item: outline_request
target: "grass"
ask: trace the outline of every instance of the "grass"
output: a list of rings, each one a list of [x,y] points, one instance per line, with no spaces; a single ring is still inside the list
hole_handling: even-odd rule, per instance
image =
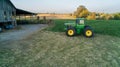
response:
[[[119,29],[120,31],[120,20],[88,20],[90,21],[86,20],[85,23],[87,25],[91,26],[96,34],[101,34],[115,36],[120,37],[119,33],[120,35],[120,33]],[[71,21],[75,21],[73,20],[54,20],[55,24],[54,26],[48,29],[48,30],[56,32],[65,32],[64,29],[64,23]]]
[[[23,40],[19,41],[15,41],[11,43],[9,43],[9,46],[13,45],[13,47],[9,49],[0,49],[0,66],[3,67],[120,67],[120,44],[120,38],[103,35],[98,35],[97,33],[96,37],[90,39],[88,38],[83,37],[85,36],[68,37],[62,32],[55,32],[45,31],[41,31],[39,32],[34,34]]]
[[[10,43],[5,42],[4,45],[7,47],[1,48],[0,49],[0,67],[120,67],[120,45],[119,30],[120,29],[119,26],[120,25],[119,21],[111,20],[113,21],[102,21],[104,20],[98,21],[86,21],[86,24],[92,26],[96,34],[94,38],[86,38],[83,36],[67,37],[64,32],[64,23],[70,21],[68,20],[55,20],[55,25],[53,26],[48,27],[46,31],[46,29],[35,33],[28,37],[22,40],[9,42]]]

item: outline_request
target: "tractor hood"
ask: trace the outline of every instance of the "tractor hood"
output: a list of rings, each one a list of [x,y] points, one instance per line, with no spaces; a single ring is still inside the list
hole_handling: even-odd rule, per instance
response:
[[[67,22],[69,23],[64,23],[65,28],[63,29],[66,30],[67,30],[67,27],[72,26],[70,27],[75,27],[76,23],[74,22]]]

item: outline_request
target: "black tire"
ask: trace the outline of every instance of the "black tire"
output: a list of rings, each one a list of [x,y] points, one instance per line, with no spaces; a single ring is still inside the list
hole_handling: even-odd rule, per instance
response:
[[[73,28],[68,28],[66,32],[66,35],[71,37],[75,35],[76,33],[75,29]]]
[[[84,31],[84,36],[88,38],[90,38],[94,36],[94,33],[91,27],[89,26],[85,26]]]

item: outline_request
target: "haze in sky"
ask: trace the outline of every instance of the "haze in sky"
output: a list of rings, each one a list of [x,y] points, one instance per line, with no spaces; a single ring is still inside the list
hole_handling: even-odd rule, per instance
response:
[[[38,13],[72,13],[76,10],[78,6],[83,5],[90,11],[93,12],[100,12],[111,13],[120,12],[120,0],[11,0],[14,5],[18,8],[33,12]]]

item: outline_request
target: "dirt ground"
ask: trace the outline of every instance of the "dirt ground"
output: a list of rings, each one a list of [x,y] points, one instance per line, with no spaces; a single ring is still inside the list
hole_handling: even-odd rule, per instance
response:
[[[32,34],[26,38],[18,41],[14,41],[11,43],[9,43],[10,46],[8,47],[12,46],[12,49],[4,49],[0,49],[0,58],[1,62],[0,63],[2,67],[120,67],[120,44],[120,38],[110,36],[106,35],[102,35],[96,34],[94,38],[86,38],[83,36],[82,35],[73,37],[67,37],[64,32],[54,32],[41,30],[33,34]]]
[[[24,39],[25,38],[28,36],[29,36],[34,33],[42,29],[48,25],[40,24],[31,24],[27,25],[21,25],[17,26],[21,28],[18,30],[19,29],[9,30],[5,32],[0,33],[0,46],[3,47],[5,46],[6,45],[7,45],[11,42]],[[2,45],[3,45],[5,45],[3,46]]]
[[[95,34],[96,35],[92,38],[87,38],[82,35],[78,36],[71,37],[67,37],[64,32],[53,32],[44,30],[40,30],[45,27],[47,26],[45,25],[28,25],[26,26],[21,26],[22,29],[18,30],[11,30],[7,32],[1,33],[0,40],[0,67],[120,67],[120,38],[118,37],[111,36],[107,35]],[[4,38],[5,34],[10,34],[7,36],[11,38]],[[11,33],[15,33],[14,35]],[[11,39],[14,38],[16,39]]]

